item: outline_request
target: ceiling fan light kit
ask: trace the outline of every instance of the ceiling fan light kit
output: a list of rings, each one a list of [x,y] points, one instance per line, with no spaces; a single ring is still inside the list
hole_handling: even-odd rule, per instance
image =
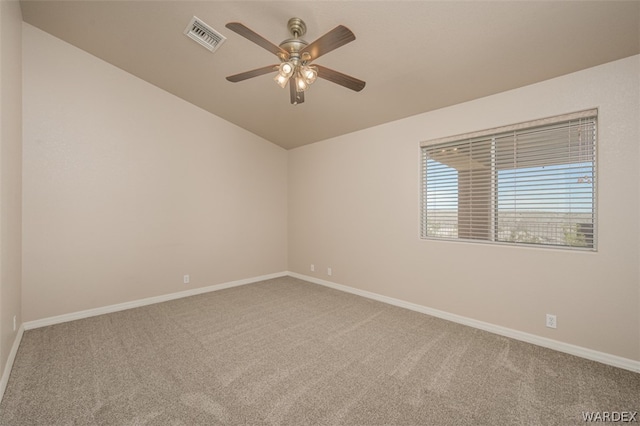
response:
[[[359,91],[363,89],[366,83],[363,81],[331,69],[317,65],[309,65],[317,58],[354,40],[356,36],[347,28],[340,25],[310,44],[301,38],[306,34],[306,24],[299,18],[291,18],[288,22],[288,29],[292,36],[278,45],[272,43],[242,24],[237,22],[228,23],[226,27],[273,53],[279,58],[280,64],[267,66],[227,77],[227,81],[238,82],[272,72],[277,71],[274,81],[282,88],[290,85],[290,102],[295,105],[304,102],[304,93],[315,80],[319,77],[355,91]]]

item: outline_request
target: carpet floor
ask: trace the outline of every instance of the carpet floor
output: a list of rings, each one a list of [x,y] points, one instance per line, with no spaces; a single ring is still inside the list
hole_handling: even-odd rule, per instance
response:
[[[288,277],[282,278],[32,330],[24,333],[0,410],[0,425],[480,425],[585,425],[584,413],[640,411],[640,374],[612,367]]]

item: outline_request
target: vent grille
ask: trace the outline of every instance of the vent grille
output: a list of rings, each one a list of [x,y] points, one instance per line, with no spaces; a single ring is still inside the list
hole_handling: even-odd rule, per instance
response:
[[[213,52],[220,47],[220,46],[226,39],[224,36],[196,17],[194,16],[183,33],[210,51]]]

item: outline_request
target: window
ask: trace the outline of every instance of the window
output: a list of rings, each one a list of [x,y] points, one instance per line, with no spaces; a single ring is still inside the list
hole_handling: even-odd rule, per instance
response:
[[[432,238],[563,247],[596,250],[596,139],[597,109],[572,114],[422,143],[422,199],[421,230],[422,238]]]

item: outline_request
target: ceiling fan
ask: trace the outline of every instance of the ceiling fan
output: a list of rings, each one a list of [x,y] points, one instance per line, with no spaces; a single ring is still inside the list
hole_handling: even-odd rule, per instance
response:
[[[295,105],[304,102],[304,92],[315,80],[317,76],[352,90],[359,92],[365,87],[366,82],[323,66],[310,63],[320,57],[354,40],[356,35],[344,26],[340,25],[311,43],[309,43],[302,39],[306,32],[306,25],[301,18],[291,18],[288,22],[288,29],[293,37],[283,41],[279,46],[274,44],[239,22],[228,23],[226,27],[276,55],[281,63],[263,67],[226,77],[229,82],[237,82],[276,71],[278,72],[274,79],[283,89],[289,82],[291,103]]]

